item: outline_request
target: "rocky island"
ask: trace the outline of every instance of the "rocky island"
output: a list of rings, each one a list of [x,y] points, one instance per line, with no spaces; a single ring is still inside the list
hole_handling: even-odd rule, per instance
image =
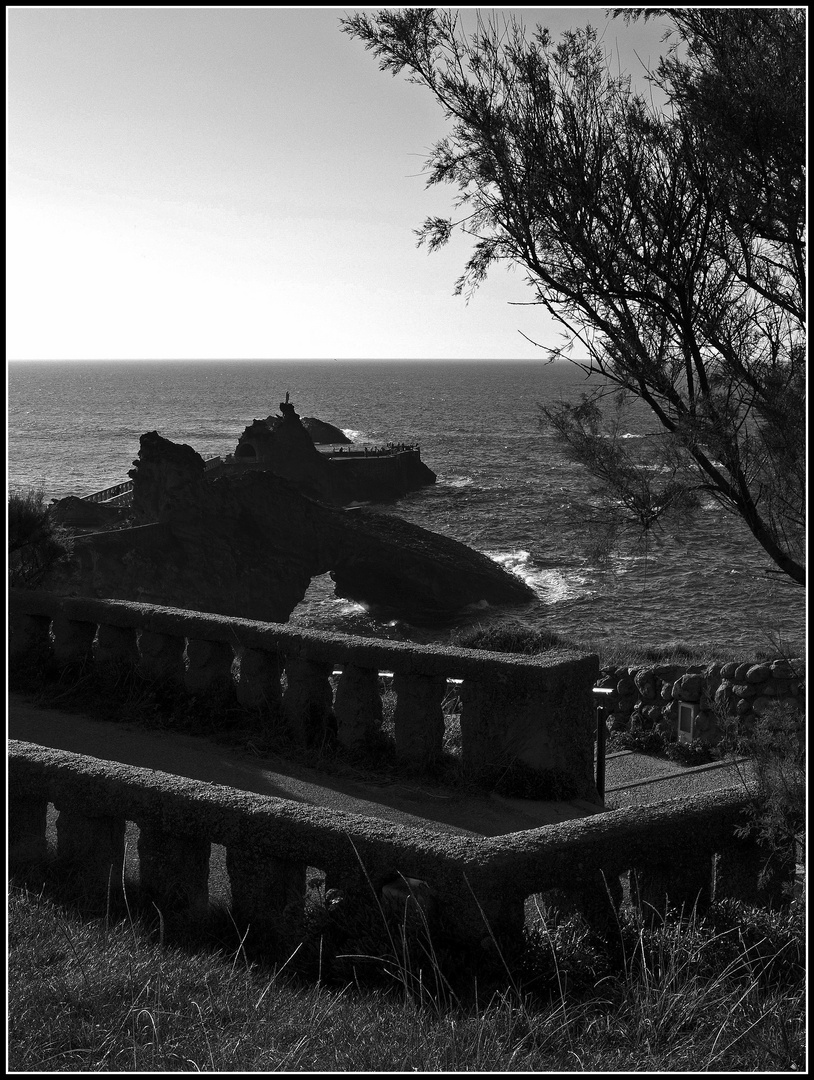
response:
[[[330,572],[337,594],[422,626],[446,620],[473,606],[530,603],[536,595],[522,580],[464,544],[393,516],[345,505],[359,498],[358,474],[320,453],[287,400],[274,427],[257,420],[245,430],[232,459],[205,461],[191,446],[171,442],[153,431],[143,435],[133,470],[128,527],[89,532],[74,539],[74,559],[43,586],[57,592],[160,604],[269,621],[286,622],[314,577]],[[62,500],[53,510],[64,518],[76,513],[75,500]],[[388,477],[421,477],[414,463],[403,472],[389,472]],[[377,464],[376,456],[360,459]]]
[[[286,393],[286,400],[280,403],[280,415],[256,419],[244,430],[233,453],[226,458],[208,462],[207,467],[212,477],[237,474],[249,471],[268,471],[293,482],[306,494],[330,505],[341,506],[354,502],[395,500],[414,490],[435,483],[437,477],[422,461],[417,447],[391,443],[381,447],[355,448],[341,430],[314,418],[300,419]],[[320,452],[315,444],[339,447],[332,452]],[[339,438],[329,438],[335,432]]]

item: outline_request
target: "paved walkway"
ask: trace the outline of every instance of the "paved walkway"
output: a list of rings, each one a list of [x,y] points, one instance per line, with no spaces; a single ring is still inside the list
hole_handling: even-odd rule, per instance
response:
[[[503,798],[496,795],[480,797],[465,796],[425,781],[391,783],[329,775],[279,759],[264,759],[247,750],[223,745],[203,737],[145,729],[135,724],[109,722],[38,706],[22,695],[10,694],[9,703],[8,737],[100,758],[234,787],[242,790],[314,804],[425,829],[473,835],[493,836],[542,826],[600,811],[595,805],[580,800],[555,802]],[[608,809],[647,804],[739,784],[742,766],[725,764],[688,768],[637,753],[624,752],[608,755],[606,762],[606,805]]]
[[[539,827],[602,811],[590,802],[546,802],[488,796],[473,799],[427,783],[376,783],[330,776],[286,761],[263,759],[247,750],[226,746],[206,738],[164,731],[147,730],[135,724],[100,721],[83,715],[39,707],[22,695],[10,694],[8,712],[8,737],[144,768],[159,770],[203,781],[383,819],[417,828],[471,835],[492,836]],[[647,804],[739,783],[737,768],[728,765],[688,769],[639,754],[624,752],[608,755],[606,762],[606,808],[610,809]],[[229,904],[231,893],[223,848],[213,844],[210,862],[209,893],[213,902]],[[127,879],[138,879],[138,827],[128,822],[126,837]],[[54,845],[56,812],[49,808],[48,841]]]

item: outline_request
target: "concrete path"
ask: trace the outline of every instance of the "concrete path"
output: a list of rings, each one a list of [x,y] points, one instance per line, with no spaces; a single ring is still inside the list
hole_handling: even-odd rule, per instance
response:
[[[300,801],[425,829],[473,835],[493,836],[555,823],[599,811],[595,805],[581,800],[554,802],[504,798],[496,795],[476,797],[462,795],[428,782],[381,782],[330,775],[280,759],[264,759],[244,749],[223,745],[207,738],[144,728],[132,723],[115,723],[35,705],[29,698],[13,693],[9,697],[8,737],[118,762],[161,771],[275,797]],[[606,758],[606,808],[646,804],[739,784],[744,764],[719,764],[690,768],[625,750]]]
[[[202,737],[142,728],[136,724],[101,721],[84,715],[40,707],[22,695],[10,694],[8,705],[8,737],[116,762],[161,771],[270,796],[320,805],[351,813],[377,817],[416,828],[472,835],[493,836],[540,827],[602,811],[596,806],[584,801],[552,802],[505,798],[494,794],[474,799],[428,783],[389,783],[332,776],[279,759],[273,760]],[[647,804],[738,784],[742,765],[714,765],[691,769],[628,751],[608,755],[606,762],[606,809]],[[212,901],[229,903],[230,889],[223,848],[212,845],[209,888]],[[127,878],[138,879],[138,827],[127,825]],[[48,822],[48,843],[54,844],[56,813],[51,807]]]

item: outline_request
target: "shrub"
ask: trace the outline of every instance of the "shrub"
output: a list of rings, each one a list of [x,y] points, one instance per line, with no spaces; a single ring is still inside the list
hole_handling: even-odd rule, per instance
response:
[[[741,744],[753,762],[756,784],[755,796],[749,812],[749,822],[740,829],[742,834],[753,834],[772,853],[763,876],[769,878],[778,863],[788,862],[797,838],[805,828],[806,798],[805,754],[806,748],[805,714],[789,703],[778,701],[769,706],[764,714],[756,719],[751,736]]]
[[[496,625],[481,625],[463,630],[454,635],[451,644],[459,648],[477,649],[497,652],[533,655],[555,649],[572,647],[572,644],[555,633],[547,630],[535,630],[519,624],[500,624]]]
[[[42,491],[29,490],[24,492],[10,494],[8,500],[8,522],[9,585],[13,587],[35,588],[49,569],[68,555],[70,546],[64,534],[55,528],[50,519]]]

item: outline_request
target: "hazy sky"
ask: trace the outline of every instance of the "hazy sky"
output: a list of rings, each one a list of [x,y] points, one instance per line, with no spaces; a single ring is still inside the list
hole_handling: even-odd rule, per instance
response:
[[[414,231],[428,215],[451,212],[452,188],[425,189],[422,171],[430,146],[448,130],[441,111],[427,90],[380,71],[372,55],[338,28],[342,15],[371,8],[174,7],[152,8],[8,7],[7,243],[7,355],[12,359],[263,358],[531,358],[542,355],[518,331],[551,345],[558,341],[538,308],[517,306],[532,298],[521,271],[497,270],[469,303],[451,294],[471,245],[461,239],[434,256],[416,248]],[[608,19],[603,8],[515,10],[529,26],[541,22],[555,33],[590,21],[617,64],[635,75],[662,52],[663,24]],[[473,21],[476,9],[461,9]]]

